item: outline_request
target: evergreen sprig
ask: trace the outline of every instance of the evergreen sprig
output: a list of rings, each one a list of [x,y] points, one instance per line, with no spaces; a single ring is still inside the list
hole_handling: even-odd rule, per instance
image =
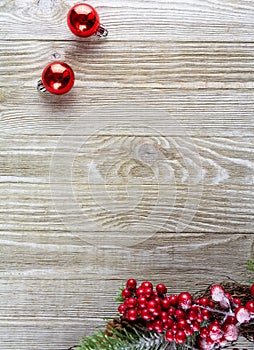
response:
[[[250,271],[254,272],[254,260],[248,260],[247,263],[247,269]]]
[[[124,302],[124,299],[122,295],[122,292],[124,289],[125,288],[123,284],[119,291],[115,299],[116,302],[120,304]]]
[[[190,349],[195,350],[195,347],[192,345],[195,343],[196,333],[193,337],[188,337],[188,341],[184,344],[181,345],[174,342],[169,343],[165,338],[164,334],[137,327],[133,327],[132,332],[127,331],[126,329],[122,329],[121,332],[113,328],[111,329],[112,335],[110,336],[103,332],[98,332],[91,336],[86,336],[75,349],[76,350],[143,350],[188,350]]]
[[[120,333],[117,329],[112,329],[112,336],[107,335],[105,332],[99,332],[91,336],[84,337],[80,344],[74,349],[77,350],[136,350],[163,350],[170,349],[166,346],[169,344],[165,339],[163,334],[159,334],[155,332],[140,330],[133,327],[133,332],[127,332],[124,328]]]

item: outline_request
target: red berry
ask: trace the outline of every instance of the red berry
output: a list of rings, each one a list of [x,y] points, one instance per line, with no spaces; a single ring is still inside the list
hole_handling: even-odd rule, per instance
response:
[[[147,302],[147,309],[150,311],[148,312],[153,312],[155,311],[157,307],[157,303],[153,300],[151,300]]]
[[[135,308],[137,305],[137,299],[132,297],[130,297],[129,299],[128,297],[126,304],[128,308]]]
[[[156,305],[161,305],[162,301],[162,299],[160,297],[156,296],[155,296],[153,300],[158,304]]]
[[[136,309],[129,309],[127,312],[127,319],[130,321],[136,321],[138,317],[138,313]]]
[[[204,320],[209,320],[211,316],[211,312],[210,311],[206,309],[202,309],[201,312]]]
[[[192,310],[187,310],[189,311],[187,315],[188,320],[192,321],[196,319],[198,315],[196,310],[190,309]]]
[[[163,299],[161,300],[161,304],[163,309],[168,310],[170,306],[170,302],[168,298]]]
[[[144,281],[141,285],[142,288],[152,288],[153,290],[153,284],[149,281]]]
[[[171,329],[174,323],[174,321],[170,318],[169,317],[165,323],[164,321],[164,329]]]
[[[228,316],[225,321],[224,324],[224,325],[229,324],[235,324],[233,325],[237,324],[237,320],[235,316]]]
[[[179,309],[178,308],[175,312],[175,316],[177,319],[178,320],[182,319],[186,319],[186,314],[183,310]]]
[[[214,308],[215,307],[215,303],[212,301],[209,302],[209,307],[212,308]]]
[[[138,304],[138,307],[142,309],[145,308],[146,308],[147,304],[147,301],[145,297],[144,296],[140,296],[140,298],[139,296],[137,300]]]
[[[155,331],[157,331],[159,333],[163,332],[163,325],[161,320],[156,320],[153,325]]]
[[[178,296],[176,295],[171,295],[170,297],[169,295],[169,300],[171,305],[173,306],[177,306],[178,304]]]
[[[251,295],[253,298],[254,296],[254,283],[253,283],[250,289]]]
[[[139,287],[138,289],[137,287],[136,294],[139,298],[139,296],[144,296],[145,294],[145,289],[141,287]]]
[[[195,320],[190,324],[192,325],[190,325],[193,330],[195,331],[199,331],[200,329],[200,323],[196,320]]]
[[[170,316],[174,316],[176,311],[174,307],[170,307],[168,310],[168,313]]]
[[[127,309],[127,306],[124,304],[120,304],[118,308],[119,313],[123,315]]]
[[[209,305],[209,299],[205,297],[199,299],[199,304],[206,307],[207,306]]]
[[[181,330],[180,330],[176,333],[175,337],[175,341],[180,344],[186,343],[185,342],[187,338],[185,332]]]
[[[167,312],[165,311],[161,311],[160,316],[160,320],[161,318],[162,322],[165,322],[163,323],[167,322],[169,316]]]
[[[172,331],[171,330],[168,330],[167,332],[166,330],[165,337],[168,342],[173,342],[175,338],[175,337]]]
[[[185,329],[188,325],[187,321],[184,319],[180,319],[177,323],[179,329],[185,330]]]
[[[126,283],[126,288],[130,289],[131,290],[135,290],[137,285],[137,283],[135,279],[129,279]]]
[[[208,329],[205,327],[204,327],[200,329],[200,336],[205,339],[208,337],[209,333]]]
[[[146,298],[151,298],[153,295],[153,289],[150,287],[145,287],[144,290],[144,294]]]
[[[203,313],[199,313],[197,316],[196,320],[201,323],[202,321],[203,323],[204,318],[202,314]]]
[[[175,323],[174,323],[171,328],[172,331],[175,335],[176,333],[179,329],[177,324]]]
[[[150,312],[146,309],[142,309],[141,314],[141,318],[145,320],[150,320],[152,318]]]
[[[131,297],[131,291],[129,289],[125,288],[126,289],[123,289],[122,293],[122,297],[125,299]]]
[[[153,313],[152,313],[154,317],[160,316],[161,312],[161,307],[159,306],[158,305]]]
[[[163,284],[159,284],[156,286],[156,290],[159,294],[163,294],[163,295],[167,293],[167,289],[165,285]]]
[[[247,302],[245,306],[250,313],[253,314],[254,312],[254,300],[251,300]]]
[[[239,298],[233,298],[233,302],[235,305],[235,306],[239,307],[241,304],[241,299]]]
[[[178,298],[178,302],[181,308],[185,310],[189,309],[191,307],[192,303],[192,296],[187,292],[183,292],[179,294]]]
[[[150,331],[154,330],[153,323],[152,321],[148,321],[147,323],[146,321],[146,326],[149,331]]]
[[[188,325],[184,330],[186,335],[188,336],[192,336],[194,334],[194,330]]]

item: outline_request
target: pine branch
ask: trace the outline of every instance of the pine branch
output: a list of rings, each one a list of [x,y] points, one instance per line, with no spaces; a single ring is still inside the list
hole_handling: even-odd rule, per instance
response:
[[[247,269],[250,271],[254,272],[254,260],[248,260],[247,263]]]

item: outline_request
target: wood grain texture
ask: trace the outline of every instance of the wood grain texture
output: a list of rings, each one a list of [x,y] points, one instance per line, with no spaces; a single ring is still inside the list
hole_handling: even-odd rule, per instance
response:
[[[171,1],[129,0],[90,1],[99,11],[102,23],[109,29],[109,37],[104,41],[76,39],[66,27],[66,13],[75,0],[0,0],[0,258],[0,350],[64,350],[78,342],[84,334],[90,334],[105,323],[104,318],[114,316],[117,307],[114,298],[123,281],[131,276],[166,283],[174,293],[186,290],[195,291],[214,281],[218,282],[228,277],[246,282],[245,260],[254,258],[253,191],[254,176],[253,121],[254,2],[249,0],[179,0]],[[67,96],[39,95],[35,86],[44,66],[52,60],[55,53],[72,66],[76,75],[75,87]],[[250,350],[254,349],[242,340],[241,345]]]

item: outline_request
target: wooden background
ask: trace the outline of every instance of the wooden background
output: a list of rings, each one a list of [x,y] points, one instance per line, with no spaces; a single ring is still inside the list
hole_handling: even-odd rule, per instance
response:
[[[79,40],[70,33],[66,25],[66,13],[75,0],[0,0],[1,71],[0,88],[1,113],[0,122],[0,277],[0,350],[64,350],[78,342],[82,335],[89,334],[104,324],[104,318],[115,315],[116,307],[114,298],[123,281],[132,276],[141,280],[150,279],[155,283],[164,281],[173,293],[183,290],[194,291],[228,276],[241,281],[246,280],[245,260],[254,256],[253,195],[254,173],[253,128],[254,98],[254,0],[125,0],[90,1],[99,11],[102,23],[110,30],[106,41]],[[35,88],[42,71],[55,54],[71,65],[76,73],[75,87],[67,96],[40,95]],[[60,176],[65,171],[65,159],[73,177]],[[73,198],[79,206],[77,212],[71,207]],[[91,164],[95,165],[97,178],[92,177]],[[52,158],[62,162],[56,170]],[[153,223],[149,215],[154,209],[156,214]],[[173,195],[167,205],[166,191]],[[72,163],[67,162],[70,153],[75,156]],[[183,230],[176,230],[178,223],[185,225]],[[195,147],[195,152],[188,155],[188,148]],[[184,207],[189,197],[191,206]],[[150,223],[158,225],[151,230]],[[70,187],[74,198],[69,197]]]

